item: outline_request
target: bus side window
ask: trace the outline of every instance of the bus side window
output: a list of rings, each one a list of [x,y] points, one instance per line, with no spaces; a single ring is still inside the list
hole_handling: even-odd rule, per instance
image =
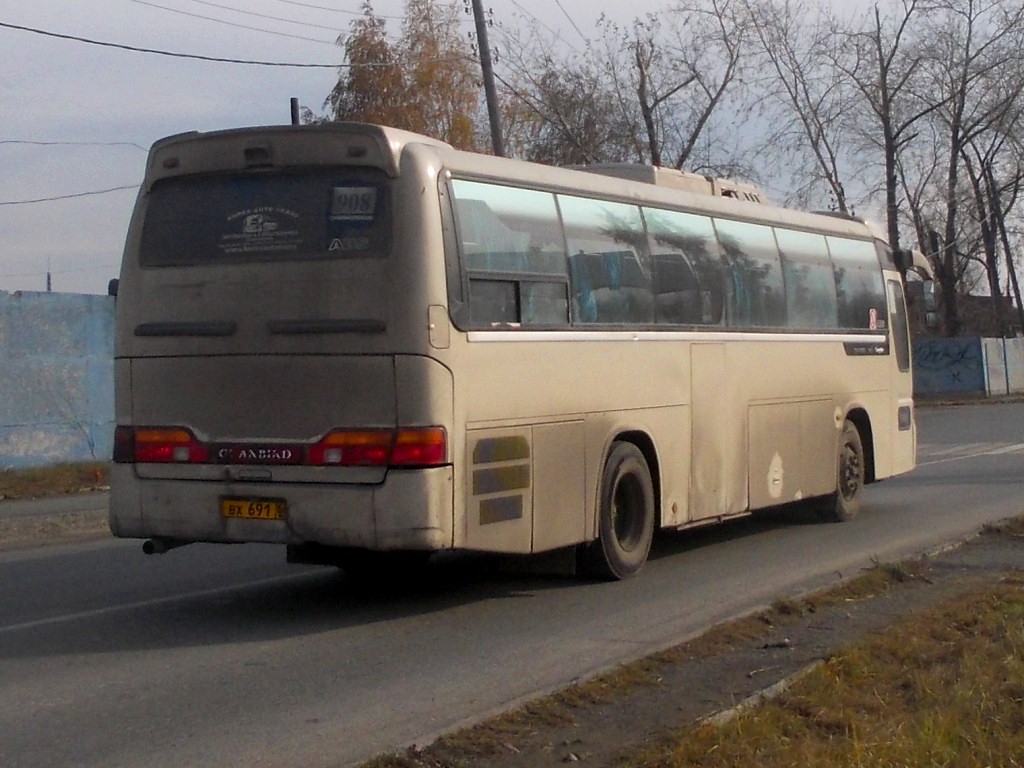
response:
[[[457,179],[452,181],[460,253],[468,284],[471,326],[476,327],[515,326],[565,326],[568,322],[568,279],[563,239],[553,194],[533,190]]]
[[[903,288],[900,282],[895,280],[888,280],[890,311],[890,322],[898,370],[905,372],[910,370],[911,362],[909,331],[906,305]]]
[[[575,311],[574,320],[580,323],[635,324],[653,323],[654,303],[652,291],[650,262],[642,220],[638,206],[620,203],[558,195],[570,255],[569,266]]]
[[[829,236],[827,240],[833,265],[837,293],[839,326],[843,328],[881,331],[887,328],[887,308],[884,285],[875,248],[872,242]]]
[[[777,228],[775,232],[782,256],[783,277],[785,289],[788,327],[795,329],[834,329],[838,327],[838,315],[835,280],[824,235]]]
[[[474,324],[486,325],[501,324],[513,324],[519,322],[515,282],[489,279],[470,279],[470,316]]]
[[[771,228],[763,225],[720,219],[714,219],[719,240],[726,255],[733,292],[732,314],[728,319],[730,325],[740,327],[784,327],[786,320],[786,305],[782,279],[780,254]]]
[[[644,215],[648,231],[654,271],[654,293],[658,324],[694,324],[717,325],[721,323],[725,297],[725,277],[721,255],[711,219],[701,215],[645,208]]]

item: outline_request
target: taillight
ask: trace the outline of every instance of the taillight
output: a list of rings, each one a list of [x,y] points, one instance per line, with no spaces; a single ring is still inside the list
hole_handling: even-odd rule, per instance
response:
[[[390,462],[392,466],[421,467],[443,465],[447,458],[446,433],[444,429],[439,427],[404,429],[397,431]]]
[[[114,461],[121,463],[206,463],[210,453],[206,446],[199,442],[189,430],[176,427],[137,428],[121,426],[115,429]]]
[[[337,430],[329,433],[309,449],[307,463],[316,466],[387,466],[390,453],[392,434],[391,430]]]
[[[442,427],[391,429],[334,429],[315,443],[305,445],[294,443],[201,443],[189,429],[182,427],[141,427],[119,426],[115,429],[113,459],[116,463],[247,464],[303,464],[308,466],[427,467],[443,465],[447,459],[447,434]],[[282,459],[282,453],[288,453],[288,461]]]
[[[396,430],[336,430],[329,433],[309,449],[307,463],[315,466],[333,466],[418,467],[437,466],[445,463],[447,458],[446,431],[439,427],[427,427]]]

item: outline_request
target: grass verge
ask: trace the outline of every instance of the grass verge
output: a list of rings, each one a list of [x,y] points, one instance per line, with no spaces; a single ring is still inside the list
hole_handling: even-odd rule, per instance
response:
[[[1024,574],[1017,573],[995,585],[967,595],[839,653],[799,680],[782,696],[719,726],[703,724],[679,731],[669,741],[630,757],[623,765],[648,768],[722,768],[743,765],[785,768],[795,765],[862,766],[1016,766],[1024,752]]]
[[[27,469],[7,470],[0,472],[0,499],[27,499],[64,495],[106,488],[109,484],[109,465],[105,462],[90,462],[59,465]]]
[[[857,578],[829,590],[798,599],[779,600],[766,611],[716,627],[694,640],[642,659],[404,753],[378,756],[362,768],[545,768],[577,761],[606,768],[829,765],[834,766],[1024,766],[1024,574],[1018,541],[1024,534],[1024,518],[988,527],[975,543],[936,556],[897,564],[877,563]]]

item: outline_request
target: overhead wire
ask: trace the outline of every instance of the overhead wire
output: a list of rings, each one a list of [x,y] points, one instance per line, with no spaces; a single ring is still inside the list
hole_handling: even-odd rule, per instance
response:
[[[169,7],[144,0],[130,0],[133,2],[142,5],[185,16],[221,24],[231,27],[270,34],[281,37],[334,46],[336,42],[286,33],[249,26]]]
[[[251,60],[183,53],[130,45],[106,42],[19,25],[4,22],[0,22],[0,27],[10,29],[28,32],[40,35],[87,44],[141,53],[145,53],[170,57],[204,61],[209,62],[272,67],[329,69],[348,68],[353,65],[336,63],[330,64],[300,63],[278,62]],[[373,64],[363,64],[358,66],[368,67],[377,66]]]
[[[336,27],[299,21],[238,8],[213,2],[209,0],[189,0],[190,2],[231,12],[254,17],[277,21],[294,25],[337,32],[338,31]],[[139,0],[133,0],[133,2],[139,2]],[[143,3],[142,4],[149,5],[149,3]]]
[[[582,53],[579,49],[571,43],[563,38],[560,33],[550,27],[525,8],[516,0],[510,0],[512,5],[516,7],[524,16],[530,18],[538,25],[545,29],[557,40],[563,43],[576,53]]]
[[[554,0],[558,7],[574,29],[585,42],[589,42],[587,38],[576,24],[572,17],[568,13],[560,0]]]
[[[83,141],[49,141],[27,140],[0,140],[0,145],[19,145],[42,146],[94,146],[113,147],[124,146],[136,148],[143,151],[148,152],[147,148],[139,144],[132,142],[105,142]]]
[[[8,201],[0,201],[0,206],[5,206],[26,205],[85,197],[105,194],[113,192],[131,189],[138,189],[139,184],[134,184],[115,187],[107,189],[56,196],[24,200]]]
[[[354,16],[363,16],[365,11],[353,11],[320,5],[299,1],[301,0],[276,0],[279,2],[290,5],[312,9]],[[405,16],[383,15],[374,13],[375,18],[381,19],[400,20],[405,20]],[[461,3],[438,3],[439,6],[459,6]]]
[[[341,69],[370,69],[391,66],[391,64],[371,62],[355,64],[347,63],[319,64],[263,61],[211,56],[196,54],[190,54],[102,41],[4,22],[0,22],[0,28],[5,28],[32,33],[64,40],[134,52],[210,62],[286,68]],[[442,63],[452,61],[452,59],[437,59],[433,62]],[[134,0],[139,3],[143,0]],[[336,46],[335,42],[329,45]]]

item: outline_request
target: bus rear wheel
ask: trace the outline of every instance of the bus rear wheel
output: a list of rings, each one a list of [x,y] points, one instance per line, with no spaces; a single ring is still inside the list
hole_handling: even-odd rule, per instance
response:
[[[652,543],[655,520],[655,504],[653,480],[646,460],[640,449],[632,443],[619,441],[612,444],[602,475],[598,512],[599,538],[583,549],[583,565],[586,573],[606,580],[619,580],[635,574],[646,561]]]
[[[837,460],[837,491],[828,498],[819,510],[819,514],[822,519],[834,522],[845,522],[854,518],[860,510],[865,479],[865,461],[862,440],[858,429],[852,421],[846,420],[839,440]]]

